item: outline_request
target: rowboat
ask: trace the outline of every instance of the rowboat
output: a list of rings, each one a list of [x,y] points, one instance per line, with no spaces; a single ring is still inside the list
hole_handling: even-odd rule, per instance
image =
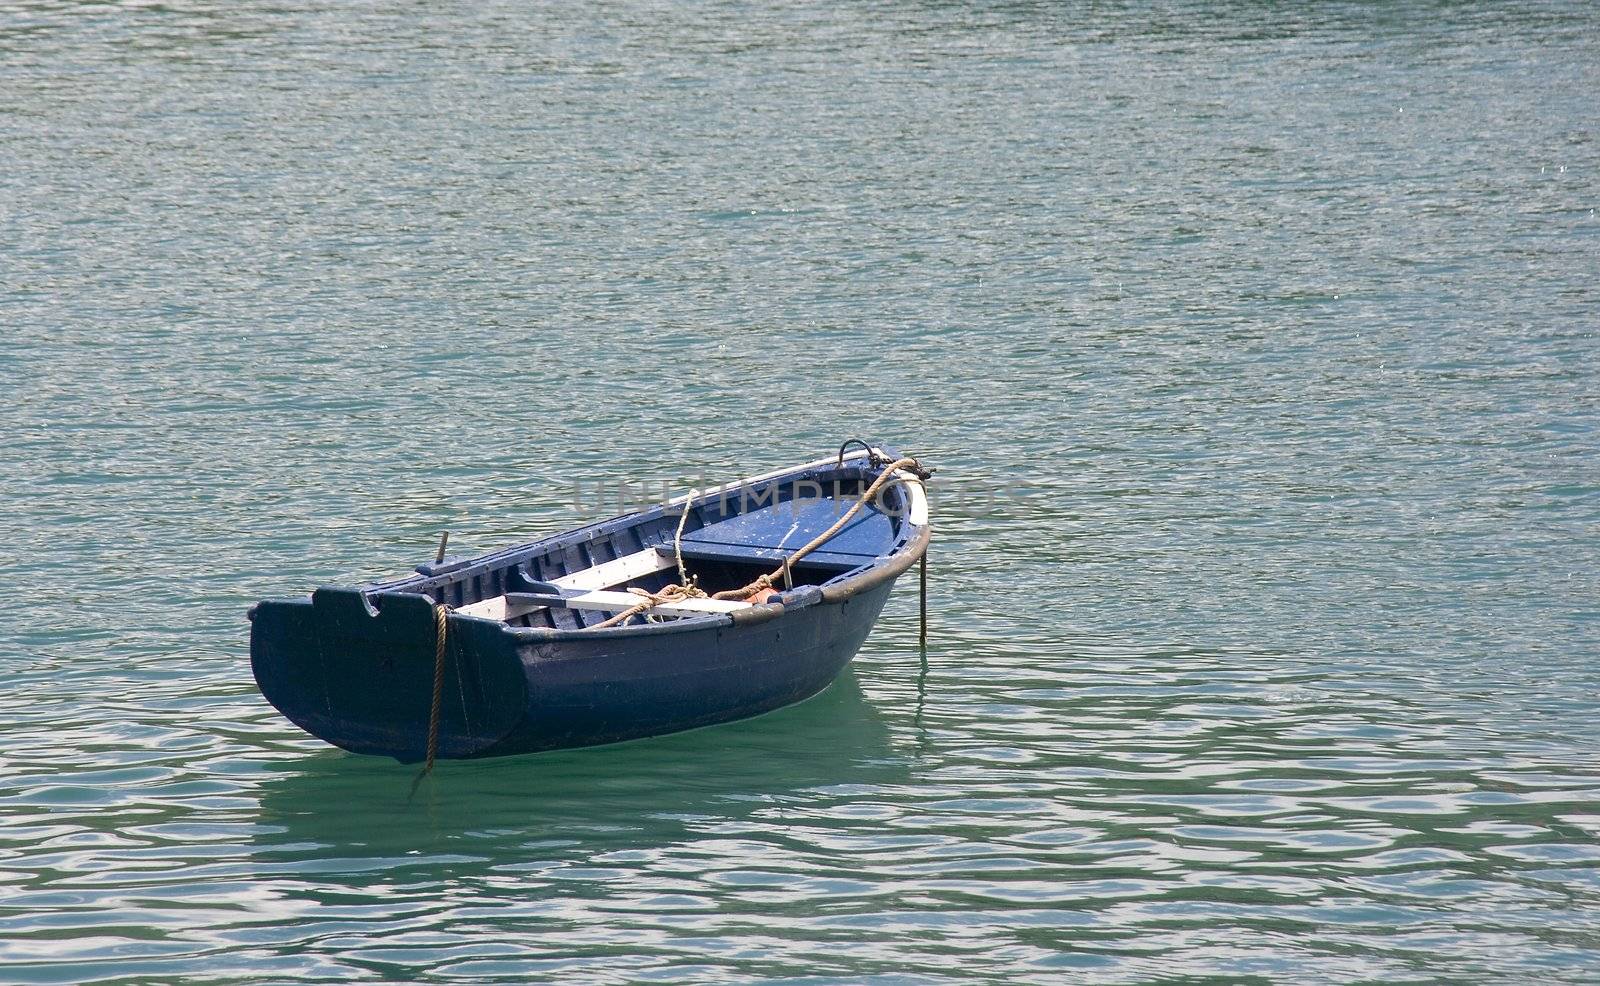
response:
[[[499,756],[617,742],[746,718],[806,699],[822,690],[847,666],[873,627],[898,576],[924,556],[931,533],[924,469],[892,450],[852,441],[838,455],[729,483],[577,529],[471,558],[439,558],[400,578],[352,586],[323,586],[306,597],[264,600],[250,609],[252,672],[265,699],[302,730],[343,749],[410,762]]]

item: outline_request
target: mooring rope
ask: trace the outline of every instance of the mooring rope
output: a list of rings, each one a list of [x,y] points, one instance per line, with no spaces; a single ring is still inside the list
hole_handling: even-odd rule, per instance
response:
[[[927,555],[928,549],[924,547],[924,552],[919,562],[919,610],[920,614],[919,633],[919,644],[924,660],[926,655],[928,621],[927,597]]]
[[[414,781],[411,792],[413,796],[422,779],[431,773],[436,761],[442,704],[442,696],[448,634],[448,606],[442,603],[435,603],[434,610],[436,635],[435,660],[432,693],[426,751],[426,762]]]
[[[920,478],[925,474],[917,460],[911,457],[903,457],[888,465],[858,499],[856,503],[830,527],[807,544],[788,556],[779,567],[770,573],[760,575],[755,580],[743,587],[716,593],[711,598],[721,600],[743,600],[763,590],[774,586],[774,580],[786,577],[795,563],[828,541],[844,528],[855,515],[868,504],[900,469],[909,469]]]

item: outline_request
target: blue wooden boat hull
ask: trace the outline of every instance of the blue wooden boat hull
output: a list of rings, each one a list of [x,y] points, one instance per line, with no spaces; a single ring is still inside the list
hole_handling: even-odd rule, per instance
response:
[[[920,488],[899,491],[901,515],[876,510],[795,572],[795,585],[770,602],[725,614],[597,629],[595,615],[555,608],[507,622],[454,613],[449,617],[438,754],[442,759],[487,757],[610,743],[746,718],[806,699],[822,690],[848,665],[877,620],[897,577],[924,554],[929,534],[926,516],[909,509]],[[411,762],[425,757],[435,664],[435,604],[468,608],[479,600],[669,547],[679,513],[660,507],[474,559],[419,566],[417,576],[368,586],[319,588],[308,598],[264,601],[250,611],[252,668],[264,697],[300,728],[343,749]],[[759,480],[755,509],[701,497],[687,506],[693,519],[683,545],[707,576],[735,585],[771,565],[768,557],[798,545],[773,541],[821,520],[788,523],[780,506],[759,501],[783,501],[792,519],[810,485],[832,481],[842,503],[876,474],[876,459],[860,456],[837,464],[814,463]],[[675,568],[645,574],[629,582],[652,591],[676,576]]]

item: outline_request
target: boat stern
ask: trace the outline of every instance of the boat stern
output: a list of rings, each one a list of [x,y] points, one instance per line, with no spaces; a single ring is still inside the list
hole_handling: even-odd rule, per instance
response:
[[[398,592],[368,594],[356,588],[324,587],[303,599],[263,601],[250,610],[252,670],[263,696],[297,726],[327,742],[356,753],[390,756],[405,763],[425,758],[436,660],[437,630],[433,601],[422,594]],[[438,746],[440,758],[469,758],[495,744],[519,723],[527,707],[527,681],[514,639],[499,622],[452,616],[448,620]]]

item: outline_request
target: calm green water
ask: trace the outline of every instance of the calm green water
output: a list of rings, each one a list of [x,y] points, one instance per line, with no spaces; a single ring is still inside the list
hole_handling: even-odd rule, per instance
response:
[[[0,1],[0,483],[0,944],[0,982],[354,981],[799,982],[1600,981],[1600,13],[1587,3],[1423,4],[605,4],[62,4]],[[849,676],[812,702],[748,723],[588,752],[445,766],[408,808],[409,769],[331,751],[291,728],[252,689],[245,607],[344,575],[404,572],[447,526],[463,549],[485,549],[586,520],[573,481],[624,477],[691,486],[823,454],[854,434],[897,443],[940,467],[927,673],[915,653],[915,587],[903,584]]]

